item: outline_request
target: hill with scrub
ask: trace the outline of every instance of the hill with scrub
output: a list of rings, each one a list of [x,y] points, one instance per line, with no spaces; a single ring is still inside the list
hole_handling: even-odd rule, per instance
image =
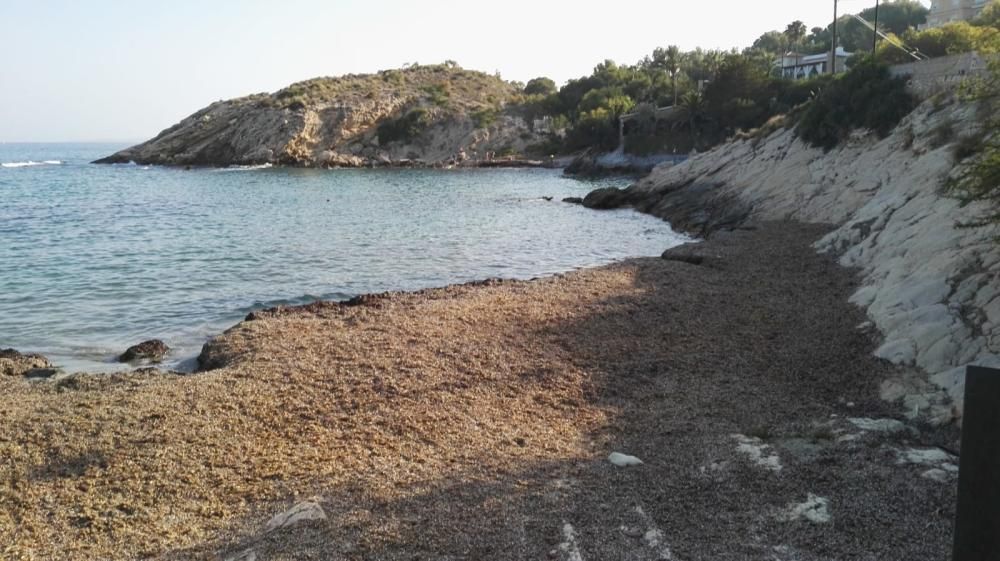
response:
[[[522,95],[520,86],[488,74],[466,70],[451,62],[439,65],[413,66],[371,74],[318,78],[296,83],[272,94],[258,94],[214,103],[195,113],[146,142],[111,155],[97,163],[125,163],[216,166],[273,164],[309,167],[440,164],[467,157],[529,153],[540,138],[527,119],[517,114],[515,101]]]

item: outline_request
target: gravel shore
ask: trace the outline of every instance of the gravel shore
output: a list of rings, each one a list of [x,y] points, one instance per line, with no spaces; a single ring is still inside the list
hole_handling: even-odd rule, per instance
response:
[[[348,559],[772,560],[937,560],[949,557],[955,498],[955,458],[935,444],[955,441],[955,429],[906,424],[896,407],[878,399],[880,383],[905,373],[870,356],[877,343],[860,310],[847,303],[857,277],[810,247],[827,229],[794,223],[766,223],[752,229],[719,233],[698,249],[706,258],[698,265],[650,257],[533,281],[495,281],[359,299],[351,305],[327,303],[257,313],[213,341],[202,356],[208,372],[185,376],[145,371],[116,375],[79,375],[41,383],[0,376],[0,559],[231,559],[235,560]],[[272,517],[308,500],[318,519],[265,531]],[[606,459],[612,451],[637,456],[643,464],[622,469]]]

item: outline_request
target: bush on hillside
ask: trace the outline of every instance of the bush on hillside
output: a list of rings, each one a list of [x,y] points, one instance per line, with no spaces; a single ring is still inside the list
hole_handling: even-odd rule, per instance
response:
[[[422,133],[430,124],[430,115],[425,109],[417,108],[408,112],[396,119],[391,119],[383,121],[377,128],[377,134],[380,144],[386,144],[399,141],[408,142]]]
[[[988,204],[986,212],[967,221],[964,226],[979,226],[1000,224],[1000,131],[1000,63],[1000,59],[993,59],[989,64],[990,71],[986,77],[972,82],[966,95],[971,100],[978,102],[981,117],[980,130],[956,144],[955,157],[960,160],[955,172],[945,185],[948,191],[966,204],[981,200]]]
[[[906,91],[906,79],[891,76],[887,67],[867,59],[845,74],[827,84],[805,110],[799,121],[796,130],[800,137],[814,146],[831,149],[847,138],[852,131],[859,128],[869,129],[884,137],[915,107],[915,99]]]

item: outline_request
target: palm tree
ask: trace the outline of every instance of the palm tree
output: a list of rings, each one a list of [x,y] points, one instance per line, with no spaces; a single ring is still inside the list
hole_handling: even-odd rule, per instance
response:
[[[704,99],[700,91],[692,90],[685,93],[681,98],[679,104],[675,106],[675,110],[672,116],[675,125],[681,125],[689,130],[692,136],[694,146],[697,147],[699,139],[699,134],[702,124],[707,121]]]
[[[802,40],[806,37],[807,29],[806,25],[801,20],[796,20],[787,26],[784,34],[788,40],[789,48],[794,50],[796,59],[795,65],[797,67],[799,63],[798,48]]]
[[[676,106],[678,102],[677,76],[681,69],[684,59],[684,55],[676,45],[671,45],[666,50],[664,54],[664,60],[665,68],[671,77],[671,81],[673,97],[673,105]]]

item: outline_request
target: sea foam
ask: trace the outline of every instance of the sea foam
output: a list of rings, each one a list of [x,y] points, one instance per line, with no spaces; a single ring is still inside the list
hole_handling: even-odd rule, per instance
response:
[[[7,168],[13,168],[28,167],[48,165],[62,165],[64,162],[57,160],[46,160],[38,162],[28,160],[30,161],[18,162],[0,163],[0,167]]]

